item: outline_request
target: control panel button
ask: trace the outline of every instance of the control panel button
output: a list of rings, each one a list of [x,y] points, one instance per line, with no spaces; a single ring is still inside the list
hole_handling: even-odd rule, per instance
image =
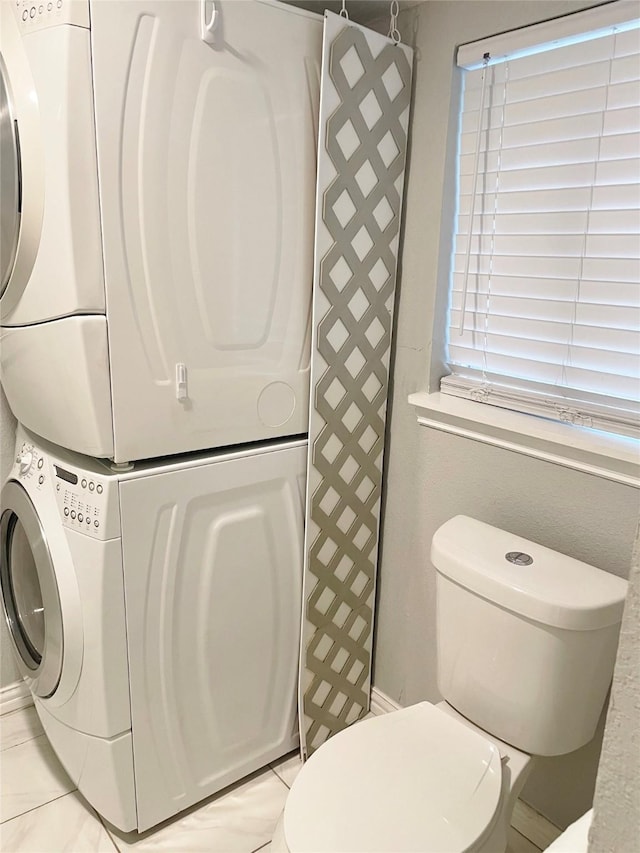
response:
[[[80,513],[79,512],[77,517],[79,522],[82,523],[84,519],[84,516]]]
[[[32,6],[29,12],[30,18],[34,18],[36,14],[36,8]]]
[[[87,486],[87,481],[84,477],[81,482],[82,488],[86,488]]]
[[[41,456],[38,460],[37,466],[40,470],[43,466],[44,464],[44,460]]]
[[[91,522],[91,521],[90,517],[87,516],[86,518],[86,522],[89,526]]]
[[[26,9],[24,9],[22,15],[22,20],[25,21],[28,19],[28,10]]]
[[[103,492],[103,486],[100,484],[98,484],[96,488],[96,490],[98,494],[102,494]]]
[[[95,487],[95,485],[93,481],[90,481],[89,484],[89,491],[94,491]]]
[[[44,476],[42,475],[40,475],[38,479],[39,484],[43,484],[44,482]]]
[[[75,520],[76,516],[76,513],[73,509],[70,514],[72,520]]]
[[[69,508],[68,507],[64,507],[64,513],[65,517],[68,517],[70,512]]]
[[[17,460],[19,465],[19,471],[20,475],[26,475],[29,471],[33,464],[33,452],[29,450],[23,451]]]
[[[99,526],[99,521],[96,519],[94,522],[94,525],[97,529]]]

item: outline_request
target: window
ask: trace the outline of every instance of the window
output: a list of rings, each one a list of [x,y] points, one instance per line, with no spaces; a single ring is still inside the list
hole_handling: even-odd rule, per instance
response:
[[[442,392],[515,410],[626,435],[640,436],[640,32],[636,3],[619,2],[459,48],[457,63],[465,69],[459,146],[458,209],[449,318],[448,359],[451,374],[441,381]]]

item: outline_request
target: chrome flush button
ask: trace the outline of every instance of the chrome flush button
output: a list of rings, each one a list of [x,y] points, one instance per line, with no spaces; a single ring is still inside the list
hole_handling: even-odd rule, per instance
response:
[[[512,551],[514,552],[509,552],[504,556],[508,561],[516,565],[521,566],[527,566],[533,564],[533,558],[528,554],[522,552]]]

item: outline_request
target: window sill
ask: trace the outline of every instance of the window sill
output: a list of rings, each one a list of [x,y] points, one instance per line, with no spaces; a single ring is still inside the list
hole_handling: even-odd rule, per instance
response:
[[[636,441],[515,412],[439,393],[417,392],[409,396],[409,403],[415,407],[418,421],[421,425],[499,447],[635,487],[640,489],[640,456]]]

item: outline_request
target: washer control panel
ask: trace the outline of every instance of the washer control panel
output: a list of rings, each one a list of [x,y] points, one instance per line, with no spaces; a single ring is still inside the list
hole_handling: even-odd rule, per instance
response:
[[[14,6],[14,12],[23,35],[33,31],[64,24],[68,24],[88,28],[90,24],[88,0],[38,0],[11,0]]]
[[[81,475],[53,462],[52,471],[56,497],[64,526],[100,539],[104,538],[104,534],[107,518],[106,496],[104,492],[104,484],[92,477]]]
[[[53,491],[63,526],[100,540],[119,537],[119,514],[117,489],[112,481],[110,489],[108,475],[92,474],[56,459],[49,458],[38,448],[28,442],[23,442],[16,455],[13,475],[27,486],[29,492]]]

